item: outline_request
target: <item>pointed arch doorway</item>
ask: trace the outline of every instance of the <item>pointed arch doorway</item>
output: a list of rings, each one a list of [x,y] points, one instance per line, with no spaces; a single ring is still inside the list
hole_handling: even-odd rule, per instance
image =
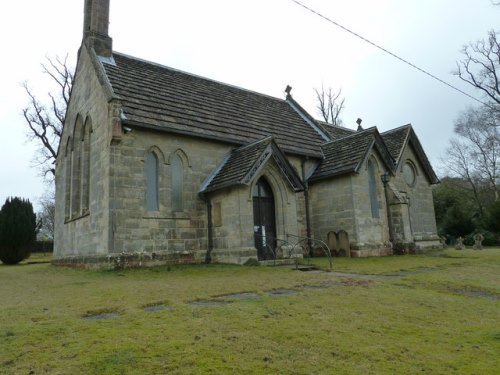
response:
[[[255,243],[258,253],[258,259],[263,260],[274,259],[274,253],[276,245],[276,230],[275,209],[275,205],[273,193],[271,187],[265,178],[261,177],[254,186],[253,193],[254,236]]]

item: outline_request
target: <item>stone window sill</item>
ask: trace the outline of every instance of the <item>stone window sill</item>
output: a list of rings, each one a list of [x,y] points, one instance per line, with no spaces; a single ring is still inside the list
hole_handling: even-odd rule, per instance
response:
[[[90,212],[88,211],[85,212],[80,214],[79,215],[68,218],[65,218],[65,219],[64,223],[66,224],[71,222],[76,221],[85,217],[90,216]]]

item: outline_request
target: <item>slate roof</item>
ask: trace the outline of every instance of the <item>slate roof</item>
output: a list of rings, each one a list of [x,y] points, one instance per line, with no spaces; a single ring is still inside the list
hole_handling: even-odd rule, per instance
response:
[[[397,163],[405,146],[412,126],[408,124],[397,128],[392,130],[381,133],[381,135],[391,155]]]
[[[365,130],[353,133],[348,136],[337,139],[322,146],[324,158],[309,180],[314,181],[344,174],[359,172],[359,169],[367,157],[372,147],[376,147],[389,170],[394,170],[394,162],[383,140],[375,127],[372,127]]]
[[[333,140],[339,139],[354,134],[352,133],[356,133],[356,130],[350,129],[345,127],[333,125],[322,121],[317,121],[317,123],[322,131],[325,133]]]
[[[123,107],[123,123],[132,126],[137,126],[219,140],[233,144],[240,145],[259,140],[267,136],[272,136],[281,149],[288,153],[317,157],[321,157],[320,145],[325,141],[292,107],[287,101],[243,89],[114,52],[112,60],[101,60],[106,75],[114,92],[121,100]]]
[[[410,124],[408,124],[398,128],[387,131],[381,134],[389,150],[395,161],[395,169],[399,166],[401,159],[403,153],[408,144],[411,144],[420,161],[423,168],[431,184],[435,184],[439,183],[439,179],[435,173],[415,132]]]
[[[232,150],[202,185],[200,192],[205,193],[236,185],[249,185],[257,174],[270,158],[273,157],[284,175],[296,192],[304,189],[301,181],[271,136],[266,138]]]

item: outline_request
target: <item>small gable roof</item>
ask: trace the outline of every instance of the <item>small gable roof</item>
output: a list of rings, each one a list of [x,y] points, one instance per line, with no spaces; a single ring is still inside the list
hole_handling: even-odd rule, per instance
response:
[[[253,179],[265,165],[269,159],[273,158],[276,162],[282,173],[291,186],[296,191],[300,191],[304,188],[300,178],[291,165],[272,137],[267,137],[263,139],[235,149],[230,152],[202,185],[199,193],[205,193],[236,185],[250,185]]]
[[[385,142],[392,157],[393,157],[397,164],[404,150],[407,143],[409,134],[412,126],[408,124],[403,126],[381,133],[381,135]]]
[[[401,162],[404,151],[409,143],[412,146],[431,184],[435,184],[439,183],[439,179],[435,173],[416,134],[412,128],[411,123],[398,128],[387,131],[381,134],[391,154],[395,161],[395,170],[397,169]]]
[[[321,130],[329,136],[332,140],[336,140],[353,134],[356,133],[356,130],[351,129],[344,127],[331,124],[321,121],[317,121],[317,123]]]
[[[339,138],[322,146],[324,158],[308,181],[314,181],[350,173],[358,173],[364,161],[365,161],[374,146],[379,153],[383,162],[391,172],[394,168],[394,161],[389,153],[385,144],[377,129],[373,127],[362,131],[356,132],[346,137]]]
[[[316,157],[321,157],[320,145],[325,142],[320,134],[297,113],[287,101],[218,82],[118,53],[113,52],[112,59],[101,59],[102,66],[114,92],[121,101],[123,107],[122,122],[131,126],[135,126],[218,140],[236,145],[240,145],[259,140],[267,136],[272,136],[281,149],[287,153]]]

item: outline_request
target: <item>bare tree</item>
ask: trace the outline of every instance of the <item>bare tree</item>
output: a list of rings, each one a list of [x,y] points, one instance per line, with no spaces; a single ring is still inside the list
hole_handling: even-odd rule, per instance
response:
[[[446,150],[446,159],[443,159],[443,163],[447,169],[447,173],[452,176],[456,176],[467,182],[472,192],[479,212],[483,216],[483,207],[482,200],[479,193],[479,180],[477,175],[473,169],[471,159],[470,146],[465,142],[456,138],[450,139],[450,145]]]
[[[463,112],[455,122],[455,130],[456,137],[451,140],[446,152],[446,157],[443,161],[447,169],[448,174],[459,177],[468,183],[480,214],[482,217],[486,208],[491,202],[499,200],[500,166],[500,120],[495,114],[495,110],[484,106],[479,108],[470,108]]]
[[[325,122],[334,125],[338,126],[342,126],[342,121],[340,118],[341,113],[344,108],[345,98],[341,97],[342,91],[340,88],[336,93],[330,87],[326,92],[322,84],[321,90],[314,89],[317,97],[317,108],[319,113],[323,118]]]
[[[53,240],[54,236],[55,220],[55,193],[53,190],[49,190],[40,200],[41,210],[37,214],[38,227],[38,231],[45,239]]]
[[[470,146],[469,151],[472,167],[483,182],[489,186],[494,195],[495,201],[499,199],[498,187],[500,168],[500,119],[495,115],[494,110],[488,107],[484,107],[476,109],[470,108],[462,113],[455,124],[455,133],[467,142]]]
[[[464,81],[468,83],[480,91],[493,105],[492,107],[500,107],[500,34],[494,30],[488,31],[488,36],[486,40],[482,39],[463,47],[462,53],[465,57],[457,63],[457,69],[456,74]]]
[[[28,135],[31,140],[35,140],[39,145],[35,159],[36,166],[40,168],[44,178],[48,175],[53,178],[55,174],[55,168],[54,164],[57,157],[58,147],[64,123],[66,111],[69,101],[74,75],[73,70],[68,67],[67,56],[63,59],[56,57],[55,59],[47,58],[46,64],[41,64],[43,69],[43,73],[50,76],[58,89],[56,94],[48,92],[48,100],[49,104],[44,104],[38,99],[26,81],[23,86],[29,98],[29,103],[22,111],[24,117],[29,128]]]

